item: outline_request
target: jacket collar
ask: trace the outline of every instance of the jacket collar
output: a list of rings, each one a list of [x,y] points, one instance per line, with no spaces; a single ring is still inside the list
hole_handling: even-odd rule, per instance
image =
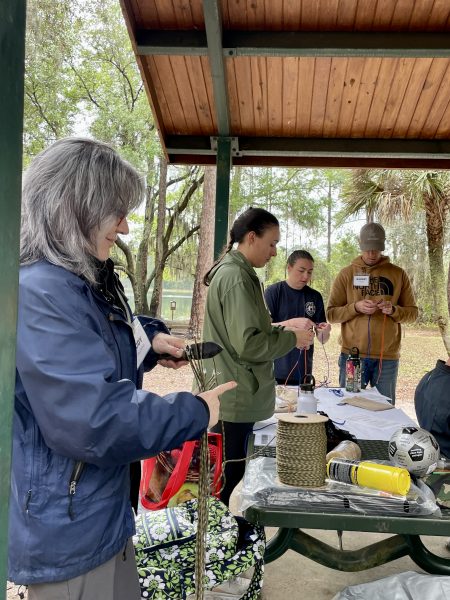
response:
[[[237,250],[232,250],[225,254],[225,255],[212,271],[209,277],[209,283],[211,281],[217,272],[218,269],[223,266],[233,264],[238,266],[246,271],[256,282],[261,283],[253,267],[243,254]]]

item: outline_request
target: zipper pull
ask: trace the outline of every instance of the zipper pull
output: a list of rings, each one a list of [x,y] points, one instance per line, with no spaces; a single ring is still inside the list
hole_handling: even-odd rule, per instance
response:
[[[29,504],[31,500],[32,492],[31,488],[27,493],[25,505],[25,512],[28,513],[29,513]]]
[[[82,461],[77,461],[74,467],[70,477],[68,495],[69,493],[69,502],[68,513],[71,520],[74,520],[73,506],[72,505],[73,497],[76,492],[76,486],[81,476],[85,463]]]

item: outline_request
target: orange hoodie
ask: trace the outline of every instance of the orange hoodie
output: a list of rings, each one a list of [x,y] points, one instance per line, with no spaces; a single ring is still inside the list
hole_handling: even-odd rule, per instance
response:
[[[341,323],[341,335],[339,340],[342,352],[348,353],[353,346],[359,347],[361,357],[380,358],[384,327],[384,338],[383,359],[398,359],[400,355],[401,335],[401,322],[415,322],[418,312],[409,278],[403,269],[390,263],[389,257],[382,256],[377,265],[367,266],[359,255],[351,264],[340,271],[333,284],[326,313],[328,323]],[[369,316],[355,311],[355,303],[366,298],[374,300],[390,300],[395,308],[393,314],[385,316],[380,310]],[[359,287],[354,286],[354,275],[369,275],[369,286]]]

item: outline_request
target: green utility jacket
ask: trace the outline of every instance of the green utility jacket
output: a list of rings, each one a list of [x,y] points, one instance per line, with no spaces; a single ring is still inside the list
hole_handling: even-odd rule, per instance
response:
[[[203,334],[204,341],[215,341],[223,347],[223,351],[212,360],[205,361],[208,377],[212,374],[215,365],[218,384],[232,380],[238,383],[237,387],[221,396],[221,420],[233,422],[254,422],[269,418],[274,413],[275,385],[273,369],[273,360],[289,352],[296,344],[295,333],[272,326],[270,314],[265,303],[260,280],[253,268],[247,260],[240,252],[231,250],[211,273],[209,278],[210,284],[207,298]]]

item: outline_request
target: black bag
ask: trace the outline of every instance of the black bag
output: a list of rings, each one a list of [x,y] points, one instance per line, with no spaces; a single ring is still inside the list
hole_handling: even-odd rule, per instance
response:
[[[356,437],[347,431],[343,429],[338,428],[329,417],[326,413],[322,411],[318,411],[318,415],[319,414],[328,418],[328,420],[325,424],[327,441],[327,453],[334,449],[339,443],[345,440],[349,440],[357,443]]]

